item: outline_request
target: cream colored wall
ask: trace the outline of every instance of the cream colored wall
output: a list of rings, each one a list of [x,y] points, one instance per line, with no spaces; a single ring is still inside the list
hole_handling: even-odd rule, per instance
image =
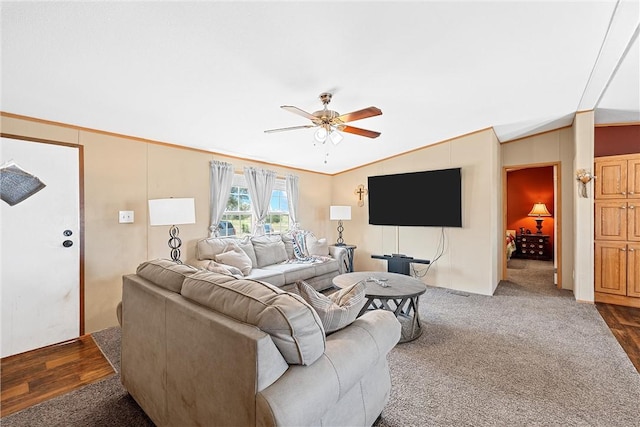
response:
[[[503,167],[533,166],[537,164],[560,163],[560,177],[561,229],[562,253],[558,260],[562,263],[561,274],[562,289],[573,289],[574,249],[573,228],[575,185],[573,176],[574,138],[571,127],[558,130],[503,144],[501,148]]]
[[[132,273],[140,263],[148,259],[169,257],[168,238],[168,227],[148,227],[147,201],[151,198],[178,197],[194,197],[196,205],[196,224],[180,226],[180,236],[183,242],[181,259],[185,260],[195,255],[195,241],[208,236],[209,218],[209,162],[214,159],[232,163],[238,172],[245,166],[256,166],[276,171],[279,177],[291,172],[299,176],[300,196],[300,222],[303,228],[310,230],[320,237],[329,232],[328,209],[331,193],[330,176],[231,158],[207,152],[187,149],[161,144],[20,118],[1,116],[0,126],[3,134],[18,137],[32,138],[84,146],[84,246],[85,334],[118,324],[114,310],[121,297],[122,275]],[[119,210],[134,210],[136,221],[132,224],[118,224]]]
[[[576,248],[574,259],[574,294],[577,301],[594,302],[594,207],[593,180],[589,185],[588,198],[574,197],[574,204],[575,220],[573,229]],[[575,170],[580,169],[594,170],[594,111],[576,113],[576,115],[572,129],[574,137],[575,151],[572,175],[575,189]]]
[[[371,258],[372,254],[404,253],[415,258],[433,259],[442,231],[447,240],[445,254],[425,274],[426,265],[413,264],[423,282],[432,285],[481,294],[491,295],[498,282],[498,265],[495,260],[499,249],[497,232],[499,217],[499,172],[498,143],[492,130],[486,130],[389,159],[337,175],[331,181],[332,204],[352,205],[352,220],[345,222],[344,240],[359,247],[355,251],[355,270],[386,271],[386,261]],[[407,227],[376,226],[368,224],[367,198],[363,207],[358,207],[354,191],[359,184],[367,185],[367,176],[427,170],[461,167],[463,184],[463,228]],[[418,209],[438,208],[429,204],[429,189],[416,189],[414,205],[408,207]],[[333,228],[333,242],[337,237],[337,231]]]

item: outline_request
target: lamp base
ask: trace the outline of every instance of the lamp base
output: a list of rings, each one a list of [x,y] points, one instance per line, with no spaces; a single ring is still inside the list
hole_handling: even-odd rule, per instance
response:
[[[537,219],[535,219],[537,225],[536,226],[537,230],[536,234],[542,234],[541,228],[542,230],[542,225],[543,219],[539,218]]]
[[[182,264],[180,258],[180,254],[181,239],[178,237],[179,233],[179,228],[173,224],[169,231],[170,238],[168,241],[168,245],[170,248],[171,258],[174,262],[178,264]]]
[[[334,245],[337,246],[346,246],[342,237],[342,233],[344,229],[341,219],[340,221],[339,219],[337,228],[338,232],[338,236],[337,243]]]

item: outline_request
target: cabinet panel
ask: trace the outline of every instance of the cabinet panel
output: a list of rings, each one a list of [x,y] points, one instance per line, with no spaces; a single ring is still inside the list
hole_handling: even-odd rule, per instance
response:
[[[602,242],[596,241],[594,257],[595,261],[595,291],[619,295],[626,295],[627,270],[627,254],[626,243],[622,242]]]
[[[636,242],[640,241],[640,200],[636,201],[630,200],[627,207],[627,240],[631,241]]]
[[[599,202],[595,202],[595,240],[627,240],[627,224],[628,216],[627,201],[611,201]]]
[[[628,270],[627,277],[627,295],[631,297],[640,297],[640,244],[629,244],[628,247],[627,270]]]
[[[602,161],[598,160],[596,163],[595,196],[596,199],[626,198],[627,190],[627,160],[618,160]]]
[[[628,160],[627,165],[627,197],[629,198],[640,199],[640,159],[635,159],[633,160]]]

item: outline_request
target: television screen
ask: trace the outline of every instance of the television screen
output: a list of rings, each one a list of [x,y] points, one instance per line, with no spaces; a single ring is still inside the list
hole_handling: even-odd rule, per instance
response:
[[[462,227],[462,205],[461,167],[448,169],[387,175],[373,176],[368,177],[369,224],[376,225],[419,226]]]

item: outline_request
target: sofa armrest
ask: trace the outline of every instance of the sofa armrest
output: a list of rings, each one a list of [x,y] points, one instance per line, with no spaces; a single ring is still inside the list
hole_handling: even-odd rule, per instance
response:
[[[346,248],[338,246],[329,246],[329,253],[332,257],[338,261],[339,269],[339,274],[343,274],[349,272],[349,265],[348,252]]]
[[[309,425],[311,420],[318,420],[352,388],[357,384],[387,357],[388,353],[400,339],[401,326],[392,311],[374,310],[364,314],[347,327],[327,336],[326,349],[322,357],[310,366],[291,366],[278,380],[258,394],[257,399],[259,424],[290,425]],[[381,380],[388,381],[388,377]]]

